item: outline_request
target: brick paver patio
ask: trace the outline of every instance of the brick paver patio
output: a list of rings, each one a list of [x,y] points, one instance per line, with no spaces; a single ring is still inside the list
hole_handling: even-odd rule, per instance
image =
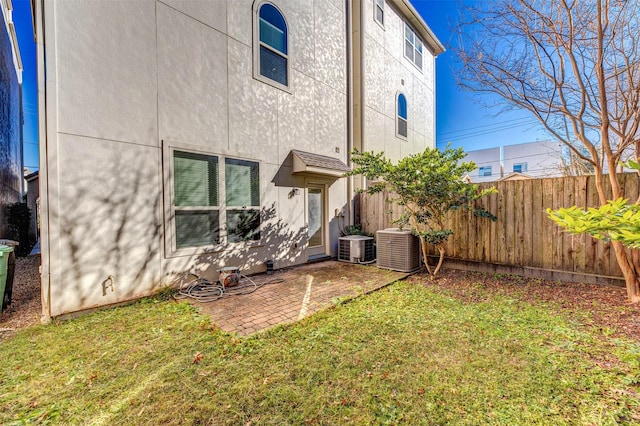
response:
[[[281,324],[294,322],[333,305],[338,298],[352,298],[379,289],[410,274],[379,269],[375,265],[367,266],[335,261],[325,261],[277,271],[272,275],[263,274],[250,277],[253,281],[262,286],[252,293],[228,297],[209,303],[192,302],[201,308],[203,313],[211,316],[213,323],[225,331],[237,333],[244,336]],[[277,280],[282,282],[272,283]]]

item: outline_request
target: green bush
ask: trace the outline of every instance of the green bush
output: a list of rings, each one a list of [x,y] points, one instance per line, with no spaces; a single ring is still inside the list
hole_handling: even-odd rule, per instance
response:
[[[29,236],[29,230],[31,214],[29,209],[26,203],[17,202],[8,206],[8,214],[9,238],[18,241],[19,245],[16,249],[16,255],[21,256],[26,256],[30,252],[32,245]]]

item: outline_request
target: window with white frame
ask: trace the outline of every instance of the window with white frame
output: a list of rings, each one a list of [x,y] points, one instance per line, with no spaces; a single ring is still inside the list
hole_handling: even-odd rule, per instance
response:
[[[282,13],[271,3],[265,2],[260,5],[256,12],[256,27],[254,31],[257,35],[257,40],[255,40],[257,47],[254,60],[257,61],[256,72],[255,76],[261,79],[265,78],[286,88],[289,84],[288,30],[286,22]]]
[[[190,152],[175,150],[173,154],[173,177],[174,197],[173,201],[175,242],[176,249],[221,245],[226,237],[226,243],[245,241],[255,241],[260,239],[260,200],[259,163],[248,161]],[[221,232],[221,224],[225,224],[226,232]]]
[[[484,167],[479,167],[479,176],[482,177],[487,177],[492,175],[492,167],[490,166],[482,166]]]
[[[423,53],[423,43],[422,41],[413,30],[406,22],[405,24],[405,46],[404,53],[405,57],[413,63],[417,67],[422,71]]]
[[[375,21],[379,23],[380,25],[384,26],[384,1],[386,0],[374,0],[374,17]]]
[[[227,242],[254,241],[260,239],[260,197],[259,164],[256,162],[226,158],[225,163],[226,221],[226,228]]]
[[[527,172],[527,163],[525,162],[523,163],[517,163],[513,165],[513,172],[518,173],[523,173]]]
[[[397,135],[406,138],[408,134],[408,120],[407,101],[405,95],[400,92],[397,97]]]

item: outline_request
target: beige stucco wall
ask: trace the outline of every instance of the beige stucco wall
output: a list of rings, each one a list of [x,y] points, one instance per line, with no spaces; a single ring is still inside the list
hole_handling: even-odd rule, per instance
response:
[[[51,316],[128,300],[152,292],[173,278],[173,274],[193,269],[216,279],[219,267],[227,265],[240,266],[245,273],[263,271],[265,259],[275,259],[277,268],[306,261],[305,185],[316,180],[292,175],[287,155],[294,148],[347,160],[347,98],[345,8],[344,0],[277,0],[289,26],[291,73],[290,93],[253,79],[252,26],[252,0],[138,0],[131,2],[104,0],[44,1],[46,76],[46,152],[42,152],[48,192],[47,240],[43,244],[43,296]],[[171,148],[186,148],[260,162],[261,204],[274,213],[263,223],[263,241],[257,245],[228,245],[223,252],[182,255],[171,252],[167,239],[171,226],[169,189],[172,177],[165,157]],[[329,254],[335,254],[339,226],[333,212],[347,205],[346,179],[324,181],[328,188]],[[299,195],[291,195],[293,187],[301,189]]]
[[[360,0],[362,9],[362,33],[363,65],[362,69],[363,111],[364,122],[362,140],[362,149],[368,151],[384,151],[387,157],[395,161],[405,156],[422,151],[427,147],[435,147],[435,58],[425,43],[423,50],[423,66],[421,71],[404,56],[404,27],[405,19],[389,1],[385,3],[384,27],[374,20],[374,0]],[[408,107],[408,135],[406,139],[396,136],[396,98],[399,91],[406,96]]]

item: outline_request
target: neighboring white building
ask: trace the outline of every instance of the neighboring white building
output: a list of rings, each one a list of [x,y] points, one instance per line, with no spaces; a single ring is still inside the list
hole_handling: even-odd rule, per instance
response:
[[[266,260],[273,260],[276,268],[300,264],[316,257],[335,256],[340,227],[350,222],[353,187],[345,177],[351,148],[386,150],[395,158],[433,146],[434,56],[444,50],[407,0],[210,0],[137,0],[132,3],[106,0],[47,0],[35,3],[39,62],[40,112],[42,296],[44,318],[124,301],[150,294],[188,270],[216,280],[221,266],[237,266],[245,273],[264,271]],[[415,31],[412,54],[422,49],[422,70],[402,54],[407,36],[404,21]],[[397,97],[405,95],[406,136],[396,137]],[[375,20],[374,7],[383,9],[384,29]],[[383,61],[384,77],[376,83],[378,59]],[[354,40],[360,28],[366,28],[363,42]],[[362,120],[358,104],[363,98],[367,107]],[[382,43],[384,50],[379,52],[372,43]],[[383,123],[385,131],[379,134],[376,126]]]
[[[557,177],[564,175],[563,158],[563,150],[561,142],[541,141],[470,151],[468,151],[464,161],[473,161],[477,167],[469,176],[473,182],[480,182],[495,181],[514,173],[521,173],[530,178]]]

